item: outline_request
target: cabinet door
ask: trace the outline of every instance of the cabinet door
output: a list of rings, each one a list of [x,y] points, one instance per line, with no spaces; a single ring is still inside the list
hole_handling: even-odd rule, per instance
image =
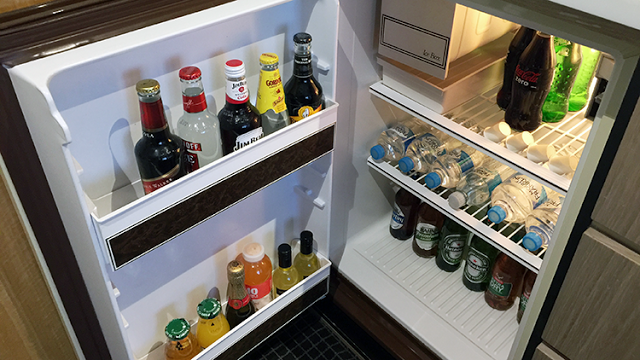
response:
[[[545,342],[570,359],[591,360],[614,359],[637,359],[640,351],[640,309],[638,302],[640,295],[640,255],[590,227],[583,235],[542,336]]]
[[[566,358],[556,352],[543,342],[543,343],[539,344],[534,353],[532,360],[565,360]]]

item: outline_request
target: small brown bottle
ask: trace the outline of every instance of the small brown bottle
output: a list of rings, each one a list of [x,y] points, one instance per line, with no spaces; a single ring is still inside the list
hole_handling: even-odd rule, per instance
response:
[[[521,292],[519,306],[517,314],[517,320],[519,324],[526,308],[529,299],[531,294],[532,289],[536,280],[537,276],[535,272],[528,270],[524,276],[522,294]]]
[[[394,207],[389,227],[390,233],[393,237],[399,240],[406,240],[412,237],[418,208],[420,201],[419,199],[408,191],[402,188],[400,188],[396,194],[395,197]]]
[[[419,207],[418,212],[417,221],[412,244],[413,250],[419,257],[430,258],[437,255],[437,247],[440,240],[440,232],[444,223],[444,215],[426,203],[422,203]]]
[[[490,307],[499,310],[506,310],[512,307],[516,298],[520,293],[524,273],[526,269],[522,265],[505,254],[501,252],[496,259],[489,284],[485,292],[485,300]]]
[[[245,280],[244,265],[236,260],[232,260],[227,267],[227,273],[229,282],[227,290],[228,300],[226,307],[226,317],[231,329],[232,329],[246,319],[256,312],[256,310],[250,296],[247,292],[244,284]]]

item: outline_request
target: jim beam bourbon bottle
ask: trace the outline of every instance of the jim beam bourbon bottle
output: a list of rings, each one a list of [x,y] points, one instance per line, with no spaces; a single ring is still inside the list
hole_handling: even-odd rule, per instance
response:
[[[235,59],[227,61],[225,65],[226,85],[226,101],[224,106],[218,114],[221,130],[223,151],[225,155],[238,150],[252,143],[257,141],[263,137],[263,133],[261,117],[255,108],[249,103],[249,93],[245,76],[245,70],[244,63],[240,60]]]
[[[145,193],[148,194],[170,183],[185,174],[184,161],[184,152],[182,139],[171,133],[165,115],[160,93],[160,84],[152,78],[139,81],[136,85],[139,101],[143,136],[136,144],[134,150],[137,164]]]

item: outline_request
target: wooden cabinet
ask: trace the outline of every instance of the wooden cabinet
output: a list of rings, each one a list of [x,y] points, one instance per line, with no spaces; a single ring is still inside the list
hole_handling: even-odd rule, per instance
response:
[[[545,343],[542,343],[538,345],[532,358],[532,360],[566,360],[566,358],[559,354]]]
[[[574,360],[637,359],[640,351],[640,308],[637,303],[640,298],[640,255],[590,227],[583,235],[550,316],[542,336],[543,340],[548,343],[566,357]]]

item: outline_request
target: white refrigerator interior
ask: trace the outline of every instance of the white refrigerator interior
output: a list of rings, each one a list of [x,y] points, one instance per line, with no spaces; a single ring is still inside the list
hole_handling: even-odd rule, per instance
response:
[[[489,110],[474,124],[487,127],[500,120],[501,111],[492,111],[495,91],[483,93],[452,111],[452,117],[430,109],[412,95],[386,85],[377,55],[380,2],[373,0],[240,0],[16,66],[9,72],[112,355],[115,359],[161,359],[165,324],[172,318],[183,317],[195,324],[195,307],[216,286],[224,302],[226,294],[226,266],[248,242],[260,242],[275,265],[279,243],[293,243],[303,229],[312,230],[322,268],[205,350],[197,359],[212,359],[316,285],[327,279],[332,265],[443,359],[514,359],[521,356],[607,138],[640,51],[612,35],[544,14],[544,9],[524,11],[517,5],[504,6],[502,1],[463,1],[467,5],[513,22],[568,38],[611,54],[615,61],[608,87],[595,120],[584,119],[584,113],[574,114],[558,125],[542,127],[533,137],[539,144],[555,144],[581,159],[573,175],[558,175],[469,129],[467,119]],[[135,85],[142,78],[158,79],[166,114],[173,128],[183,110],[177,70],[191,64],[200,68],[209,107],[216,114],[224,104],[224,62],[235,57],[244,60],[252,101],[257,90],[260,53],[270,52],[278,54],[283,82],[291,77],[293,64],[293,35],[303,30],[313,35],[314,73],[324,89],[327,109],[221,159],[149,195],[144,196],[132,149],[142,134]],[[380,133],[395,121],[415,117],[512,168],[533,177],[566,197],[550,249],[530,253],[519,244],[523,226],[490,224],[478,211],[452,210],[443,193],[437,193],[401,173],[394,164],[372,161],[368,152]],[[505,312],[487,307],[482,293],[471,292],[461,284],[462,268],[450,274],[439,270],[434,259],[421,259],[412,252],[411,242],[394,240],[388,232],[395,185],[404,187],[539,275],[522,324],[516,322],[517,305]],[[327,132],[333,130],[330,148],[203,219],[156,242],[154,246],[123,260],[113,250],[118,237],[205,194],[209,190]],[[401,86],[401,76],[391,82]]]

